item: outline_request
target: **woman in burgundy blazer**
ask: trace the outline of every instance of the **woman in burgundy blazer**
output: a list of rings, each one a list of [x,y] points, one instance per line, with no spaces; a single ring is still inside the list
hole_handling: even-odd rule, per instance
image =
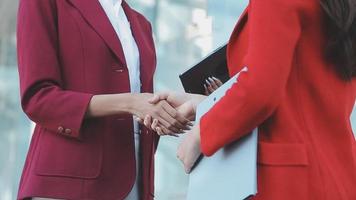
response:
[[[318,0],[252,0],[235,29],[229,42],[227,56],[229,70],[231,77],[247,65],[249,71],[240,75],[239,80],[227,93],[202,119],[199,125],[194,128],[179,147],[178,156],[184,164],[188,173],[201,152],[207,156],[211,156],[222,147],[243,137],[255,128],[259,126],[258,165],[258,195],[251,199],[272,200],[356,200],[356,144],[351,127],[350,116],[355,104],[356,90],[356,61],[356,34],[355,1],[339,0]],[[192,95],[180,95],[169,93],[160,95],[159,99],[168,99],[173,105],[179,105],[192,99]]]
[[[150,23],[140,14],[133,10],[123,1],[123,8],[131,25],[131,29],[139,50],[140,57],[141,91],[147,94],[130,94],[129,76],[124,54],[118,37],[98,0],[21,0],[18,18],[18,55],[22,105],[25,112],[36,124],[30,147],[21,179],[18,198],[43,197],[61,199],[123,199],[130,192],[136,177],[134,140],[132,115],[143,117],[147,114],[153,114],[160,118],[167,130],[177,132],[187,121],[165,102],[152,106],[147,101],[153,90],[153,76],[156,64],[156,58]],[[154,154],[159,136],[141,126],[140,156],[141,162],[141,199],[153,199],[153,172]]]

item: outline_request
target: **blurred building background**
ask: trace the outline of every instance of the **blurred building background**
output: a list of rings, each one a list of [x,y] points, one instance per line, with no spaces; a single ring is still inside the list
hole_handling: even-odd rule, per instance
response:
[[[149,18],[153,25],[158,57],[158,65],[155,86],[156,90],[182,90],[178,77],[179,75],[214,49],[226,43],[238,18],[246,5],[248,0],[127,0],[132,6]],[[15,37],[16,15],[18,0],[0,0],[0,11],[1,15],[0,22],[0,200],[15,200],[19,180],[31,135],[33,125],[22,112],[19,101],[19,89],[16,62],[16,41]],[[162,138],[156,157],[157,162],[156,173],[156,200],[180,200],[185,199],[185,194],[188,182],[188,178],[183,172],[181,165],[176,159],[175,152],[179,139],[173,138]],[[356,116],[352,116],[352,121],[356,129]]]

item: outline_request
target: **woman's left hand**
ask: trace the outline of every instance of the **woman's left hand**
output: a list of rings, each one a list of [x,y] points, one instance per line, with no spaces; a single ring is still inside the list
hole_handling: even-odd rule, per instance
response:
[[[201,148],[200,141],[201,143],[200,134],[200,128],[199,124],[196,124],[190,132],[188,132],[186,136],[182,142],[179,146],[177,152],[177,157],[180,159],[184,166],[185,171],[188,175],[190,173],[194,165],[198,159],[201,154]]]

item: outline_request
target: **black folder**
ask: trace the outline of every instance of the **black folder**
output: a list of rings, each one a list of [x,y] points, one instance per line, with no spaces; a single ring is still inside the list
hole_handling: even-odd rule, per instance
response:
[[[200,94],[204,94],[205,92],[204,86],[205,80],[209,77],[215,77],[219,79],[224,83],[229,79],[229,75],[227,65],[226,55],[227,45],[223,45],[223,46],[217,49],[201,61],[185,72],[179,76],[185,91],[185,92],[189,93]]]

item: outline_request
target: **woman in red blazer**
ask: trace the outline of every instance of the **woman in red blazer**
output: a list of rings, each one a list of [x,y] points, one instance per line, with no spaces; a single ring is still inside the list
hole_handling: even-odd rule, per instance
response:
[[[97,0],[21,0],[18,18],[18,55],[22,105],[25,112],[36,124],[35,129],[21,179],[18,198],[23,199],[34,197],[65,199],[124,199],[130,192],[136,178],[135,152],[133,122],[132,115],[143,117],[147,114],[152,114],[159,118],[166,131],[176,132],[185,127],[187,120],[182,117],[167,102],[162,102],[158,105],[149,104],[147,100],[153,90],[153,76],[156,64],[155,52],[150,23],[143,16],[132,9],[123,1],[122,6],[131,26],[132,34],[137,44],[140,56],[141,92],[146,94],[131,94],[129,76],[124,53],[119,39],[106,14]],[[159,136],[141,126],[140,147],[140,180],[140,199],[148,200],[153,198],[153,172],[154,154]]]
[[[255,128],[259,126],[258,165],[258,195],[251,199],[262,200],[356,200],[356,144],[351,127],[350,116],[355,104],[356,88],[356,18],[355,1],[345,0],[262,0],[252,0],[235,29],[229,42],[227,56],[229,70],[231,77],[247,65],[249,71],[240,75],[239,81],[227,93],[202,119],[199,125],[195,126],[178,149],[178,156],[182,161],[188,173],[201,152],[207,156],[211,156],[222,147],[243,137]],[[158,98],[165,99],[177,106],[196,98],[189,95],[161,94]]]

